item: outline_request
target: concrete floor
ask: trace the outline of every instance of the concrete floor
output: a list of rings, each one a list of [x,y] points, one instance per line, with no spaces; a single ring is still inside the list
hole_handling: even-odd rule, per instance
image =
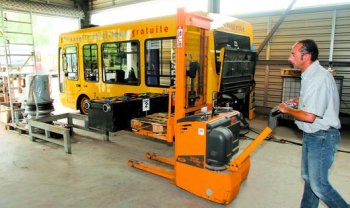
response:
[[[31,142],[27,136],[10,131],[5,131],[3,126],[0,126],[0,208],[33,207],[37,208],[58,207],[126,207],[183,207],[223,207],[223,206],[198,197],[171,184],[167,179],[129,167],[126,162],[130,159],[147,160],[142,157],[145,152],[154,152],[165,155],[171,155],[174,147],[123,131],[113,134],[110,138],[111,142],[104,142],[96,134],[94,139],[79,135],[74,136],[71,155],[65,154],[62,147],[45,142]],[[242,183],[240,192],[228,207],[251,208],[293,208],[298,207],[302,193],[303,182],[300,176],[300,166],[301,146],[264,141],[261,147],[251,155],[251,169],[247,180]],[[350,154],[339,152],[330,173],[330,178],[333,184],[346,200],[350,203]],[[284,127],[278,127],[274,134],[279,138],[300,142],[300,134],[296,129]],[[343,127],[342,135],[343,139],[341,149],[350,151],[350,128]],[[267,118],[259,117],[251,122],[251,128],[256,129],[262,129],[266,124]],[[249,144],[251,140],[240,140],[241,150]],[[254,137],[254,133],[250,132],[247,136]],[[327,207],[322,203],[319,207]]]

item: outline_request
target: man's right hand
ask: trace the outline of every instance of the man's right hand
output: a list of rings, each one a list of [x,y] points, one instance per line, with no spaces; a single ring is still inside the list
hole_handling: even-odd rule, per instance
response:
[[[291,106],[289,107],[293,106],[293,108],[297,108],[299,104],[299,97],[298,97],[291,99],[284,102],[285,103],[289,106]]]
[[[286,113],[288,110],[289,106],[285,103],[280,103],[277,107],[279,111],[283,112],[281,113]]]

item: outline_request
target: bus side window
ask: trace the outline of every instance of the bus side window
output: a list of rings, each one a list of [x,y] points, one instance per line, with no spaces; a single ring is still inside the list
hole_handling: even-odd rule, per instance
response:
[[[138,85],[139,81],[138,77],[140,76],[138,68],[139,64],[139,46],[138,42],[134,41],[125,41],[127,42],[102,43],[103,65],[103,81],[107,83],[116,84],[121,84]]]
[[[98,64],[97,59],[98,61],[97,52],[97,46],[98,45],[94,44],[83,45],[83,55],[84,61],[83,59],[84,67],[84,77],[86,81],[94,82],[98,82],[99,78]]]
[[[76,80],[78,79],[78,75],[77,58],[77,50],[76,46],[69,46],[65,48],[66,53],[63,56],[63,60],[64,62],[63,64],[64,68],[66,74],[67,72],[67,79],[72,80]]]
[[[150,86],[159,87],[167,87],[175,85],[176,82],[175,77],[175,64],[171,64],[176,62],[175,58],[176,46],[175,38],[169,38],[167,39],[152,39],[146,41],[145,63],[146,85]]]

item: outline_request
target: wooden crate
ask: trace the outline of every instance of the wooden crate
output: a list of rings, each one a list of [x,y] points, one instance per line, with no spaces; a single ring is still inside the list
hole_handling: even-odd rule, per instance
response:
[[[6,124],[10,122],[11,118],[11,113],[10,109],[6,109],[2,107],[0,110],[0,122],[4,123]]]
[[[167,114],[165,113],[154,113],[156,114],[152,114],[145,117],[132,119],[131,122],[131,127],[134,131],[145,130],[151,131],[154,133],[158,133],[158,134],[167,132],[166,131],[167,119]]]
[[[4,124],[10,123],[11,119],[11,108],[9,106],[11,105],[8,103],[2,103],[0,106],[0,122],[6,123]],[[20,112],[21,111],[20,106],[22,104],[18,103],[13,103],[13,107],[14,111],[18,111],[19,115],[21,115]],[[18,118],[22,118],[22,115],[21,117]]]
[[[297,77],[300,77],[301,73],[301,71],[297,69],[289,68],[282,68],[280,72],[281,72],[281,76]]]
[[[288,77],[300,77],[301,75],[301,71],[297,69],[289,68],[281,68],[281,76]],[[334,76],[336,75],[336,71],[333,69],[328,69],[329,72]]]

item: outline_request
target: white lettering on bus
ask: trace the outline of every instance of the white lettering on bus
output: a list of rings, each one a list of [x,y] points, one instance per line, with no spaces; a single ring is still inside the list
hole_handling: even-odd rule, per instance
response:
[[[231,29],[236,31],[245,32],[245,27],[243,25],[239,25],[232,23],[228,23],[224,24],[224,26]]]
[[[105,31],[101,33],[92,33],[88,34],[76,35],[63,36],[63,40],[66,42],[71,42],[90,41],[94,41],[106,39],[115,38],[125,38],[130,36],[130,31]]]
[[[132,29],[131,37],[133,37],[141,35],[141,36],[144,35],[159,33],[167,33],[169,29],[168,26],[158,25],[157,25],[153,27],[146,27],[138,29]]]
[[[90,33],[78,35],[73,35],[63,36],[63,40],[66,42],[73,42],[90,41],[94,41],[106,39],[117,38],[115,39],[121,38],[125,38],[130,37],[130,30],[131,32],[131,37],[146,35],[151,34],[164,33],[168,33],[170,27],[161,25],[157,25],[152,27],[147,27],[147,26],[143,28],[133,29],[125,31],[105,31],[98,33]]]

